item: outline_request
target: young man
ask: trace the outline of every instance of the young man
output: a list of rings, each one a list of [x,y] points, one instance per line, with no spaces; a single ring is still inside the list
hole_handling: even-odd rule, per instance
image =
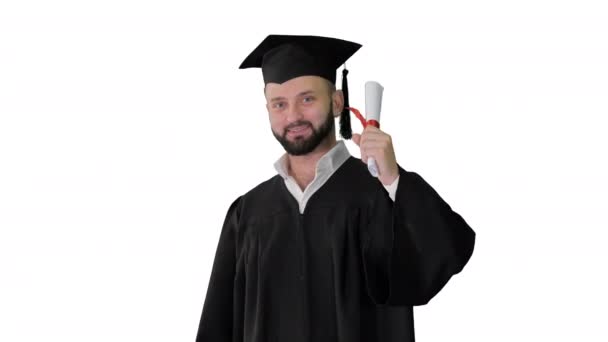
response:
[[[351,134],[361,151],[361,159],[351,156],[342,140],[336,142],[334,118],[341,115],[340,132],[344,139],[351,139],[347,92],[335,89],[335,70],[360,48],[359,44],[326,37],[270,35],[244,61],[240,68],[262,67],[265,85],[264,89],[272,132],[287,152],[274,163],[278,174],[238,197],[228,209],[218,245],[197,335],[197,342],[233,341],[264,342],[334,341],[339,342],[398,342],[414,341],[413,306],[425,304],[439,292],[453,275],[461,271],[473,252],[475,234],[462,217],[451,209],[425,180],[414,172],[405,170],[397,164],[390,135],[369,124],[361,135]],[[366,166],[368,157],[375,158],[379,172],[378,178],[372,177]]]

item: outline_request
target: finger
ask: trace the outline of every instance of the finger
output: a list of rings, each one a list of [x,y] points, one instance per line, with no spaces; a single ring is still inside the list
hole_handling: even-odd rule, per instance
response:
[[[365,163],[367,163],[367,161],[368,155],[364,149],[360,149],[361,160]]]
[[[387,141],[379,140],[366,140],[366,141],[359,144],[360,148],[365,150],[367,152],[371,149],[389,149],[389,145]]]
[[[365,139],[361,138],[361,140],[359,143],[359,147],[364,149],[369,148],[378,148],[376,147],[388,148],[390,145],[390,140],[385,137],[377,138],[371,137],[366,137]]]
[[[361,135],[356,133],[352,134],[352,139],[354,143],[358,146],[360,146]]]
[[[362,135],[362,138],[369,139],[388,139],[389,136],[385,133],[381,132],[368,131],[364,131]]]
[[[380,129],[370,124],[369,124],[367,125],[366,126],[364,130],[366,131],[375,132],[381,131],[380,130]]]

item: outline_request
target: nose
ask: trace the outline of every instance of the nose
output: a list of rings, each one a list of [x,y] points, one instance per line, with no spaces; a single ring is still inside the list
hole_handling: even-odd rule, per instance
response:
[[[286,113],[286,119],[288,124],[290,124],[297,121],[300,121],[303,117],[302,113],[298,107],[297,105],[292,104],[287,108]]]

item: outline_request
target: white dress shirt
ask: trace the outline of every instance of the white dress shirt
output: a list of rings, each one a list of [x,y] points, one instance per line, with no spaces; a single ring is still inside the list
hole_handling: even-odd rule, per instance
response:
[[[274,167],[284,180],[287,188],[298,202],[300,213],[303,213],[307,202],[310,198],[349,157],[351,156],[343,140],[338,140],[335,146],[320,158],[316,166],[315,176],[312,182],[306,188],[303,192],[293,177],[288,174],[288,164],[287,153],[283,154],[274,164]],[[383,185],[389,193],[390,198],[394,201],[399,179],[399,175],[391,185]]]

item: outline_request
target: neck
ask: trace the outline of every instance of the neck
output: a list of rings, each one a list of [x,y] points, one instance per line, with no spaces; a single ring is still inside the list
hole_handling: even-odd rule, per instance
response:
[[[323,156],[336,145],[337,142],[334,136],[330,135],[330,138],[323,142],[314,150],[308,154],[299,156],[287,155],[288,161],[288,172],[293,177],[303,190],[311,183],[315,176],[316,172],[316,166],[319,160]]]

